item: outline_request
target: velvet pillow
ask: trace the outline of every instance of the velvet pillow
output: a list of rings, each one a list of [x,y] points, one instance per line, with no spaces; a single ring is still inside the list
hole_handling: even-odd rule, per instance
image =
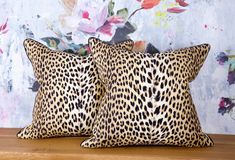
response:
[[[32,139],[63,136],[68,136],[91,135],[92,130],[99,106],[100,100],[104,93],[104,88],[99,79],[96,68],[91,55],[86,56],[86,57],[68,53],[52,50],[37,41],[30,39],[25,39],[24,44],[25,50],[32,64],[35,76],[40,85],[39,89],[36,96],[33,112],[33,119],[31,124],[18,132],[17,138]],[[121,48],[131,50],[133,46],[133,41],[129,40],[113,45],[117,48]]]
[[[206,58],[210,48],[208,44],[199,45],[170,52],[157,54],[153,55],[134,52],[115,48],[106,44],[99,40],[94,38],[90,38],[89,43],[98,71],[99,77],[104,84],[106,90],[101,102],[96,121],[93,130],[93,135],[82,143],[81,146],[90,148],[118,146],[135,145],[171,145],[193,147],[213,146],[213,142],[207,134],[203,133],[200,124],[190,93],[189,84],[197,75]]]

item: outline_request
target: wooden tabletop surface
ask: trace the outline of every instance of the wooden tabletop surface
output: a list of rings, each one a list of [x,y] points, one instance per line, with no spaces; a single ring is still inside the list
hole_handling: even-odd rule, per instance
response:
[[[159,146],[145,146],[123,147],[109,148],[95,149],[91,149],[81,148],[80,144],[86,137],[77,137],[55,138],[36,140],[27,140],[17,139],[15,136],[19,129],[14,129],[0,128],[0,160],[8,160],[12,159],[16,160],[20,159],[29,160],[33,159],[54,160],[60,160],[64,159],[73,160],[136,160],[166,160],[179,159],[186,160],[217,159],[228,159],[235,160],[235,136],[229,135],[210,135],[215,143],[215,147],[201,148],[189,148],[181,147]]]

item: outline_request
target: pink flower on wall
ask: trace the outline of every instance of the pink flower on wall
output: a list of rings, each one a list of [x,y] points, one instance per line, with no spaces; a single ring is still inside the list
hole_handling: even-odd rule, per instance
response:
[[[151,9],[160,4],[161,0],[136,0],[141,3],[141,7],[135,10],[129,17],[129,19],[137,12],[144,9]],[[172,3],[171,5],[173,4],[174,6],[175,7],[169,6],[166,10],[167,12],[172,13],[181,13],[187,10],[181,7],[187,7],[189,4],[183,0],[175,0],[175,3]]]
[[[229,114],[231,118],[235,120],[235,110],[234,106],[235,108],[235,103],[234,101],[235,99],[230,98],[226,97],[222,97],[220,100],[218,111],[218,113],[222,114],[220,115]]]
[[[78,25],[77,30],[81,31],[85,33],[94,34],[97,32],[111,36],[112,36],[113,32],[112,28],[115,24],[119,24],[124,22],[124,20],[120,17],[113,16],[109,17],[108,16],[108,8],[107,6],[103,6],[103,8],[96,13],[98,14],[93,14],[93,11],[88,9],[89,10],[83,10],[81,13],[81,19],[79,23],[78,21]]]
[[[136,0],[139,2],[141,2],[141,7],[137,9],[130,15],[128,19],[129,19],[137,12],[143,9],[150,9],[156,6],[160,3],[160,0],[144,0],[140,1]]]
[[[110,16],[109,13],[108,3],[101,0],[95,1],[90,1],[86,0],[84,1],[78,1],[73,4],[77,5],[73,7],[73,10],[70,16],[64,17],[64,24],[72,29],[73,35],[72,34],[73,40],[74,40],[80,43],[87,43],[87,39],[91,36],[99,37],[105,40],[111,40],[114,34],[117,27],[120,26],[124,25],[124,21],[123,17],[118,16],[114,15]]]
[[[141,8],[144,9],[150,9],[159,4],[160,2],[160,0],[138,0],[136,1],[141,2]]]
[[[185,0],[175,0],[175,1],[180,7],[172,7],[167,9],[167,12],[172,13],[181,13],[185,11],[187,10],[182,8],[181,7],[187,7],[189,5],[186,1],[185,3]]]
[[[169,8],[168,7],[167,12],[172,13],[181,13],[185,11],[186,11],[186,9],[182,9],[178,7],[171,7],[173,8]]]
[[[7,24],[8,26],[7,22],[8,24],[8,19],[4,22],[6,23],[0,24],[0,36],[7,33],[8,31]],[[3,51],[0,46],[0,54],[3,54]]]
[[[150,9],[154,7],[160,3],[160,0],[143,0],[142,4],[141,5],[142,8],[145,9]]]
[[[4,22],[6,23],[1,24],[0,27],[0,35],[5,34],[8,32],[7,25],[8,19]]]
[[[185,0],[176,0],[176,1],[180,6],[185,7],[189,5],[186,1],[185,3]]]

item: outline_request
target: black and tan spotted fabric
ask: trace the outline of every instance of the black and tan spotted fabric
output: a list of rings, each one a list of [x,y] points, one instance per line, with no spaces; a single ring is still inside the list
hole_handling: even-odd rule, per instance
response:
[[[96,121],[93,130],[93,135],[82,143],[81,146],[90,148],[122,146],[131,145],[171,145],[191,147],[196,147],[213,146],[213,142],[207,134],[203,133],[200,124],[190,93],[189,84],[197,75],[205,60],[210,49],[209,44],[203,44],[170,52],[157,54],[153,55],[134,52],[116,48],[108,45],[99,40],[94,38],[90,38],[89,43],[98,71],[99,77],[105,87],[105,93],[102,99]]]
[[[92,130],[99,106],[100,100],[104,93],[104,88],[98,77],[97,70],[94,63],[93,58],[91,55],[84,57],[78,55],[52,50],[37,41],[28,38],[24,43],[25,50],[32,64],[35,76],[40,85],[39,89],[36,96],[33,112],[33,117],[32,124],[22,129],[17,135],[18,138],[29,139],[33,139],[63,136],[68,136],[91,135]],[[133,46],[133,41],[128,40],[115,45],[115,47],[131,50]]]

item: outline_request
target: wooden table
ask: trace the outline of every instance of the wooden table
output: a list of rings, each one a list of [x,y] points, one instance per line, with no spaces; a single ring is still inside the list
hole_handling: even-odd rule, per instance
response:
[[[18,160],[22,159],[27,160],[39,159],[48,160],[60,160],[64,159],[69,160],[132,160],[165,160],[180,159],[187,160],[191,159],[195,160],[208,159],[228,159],[235,160],[235,136],[227,135],[210,135],[215,143],[215,147],[201,148],[188,148],[180,147],[158,146],[143,146],[127,147],[111,148],[93,149],[89,149],[81,148],[80,143],[86,138],[82,137],[55,138],[36,140],[27,140],[17,139],[15,135],[19,129],[8,129],[0,129],[0,160],[11,160],[9,159]]]

